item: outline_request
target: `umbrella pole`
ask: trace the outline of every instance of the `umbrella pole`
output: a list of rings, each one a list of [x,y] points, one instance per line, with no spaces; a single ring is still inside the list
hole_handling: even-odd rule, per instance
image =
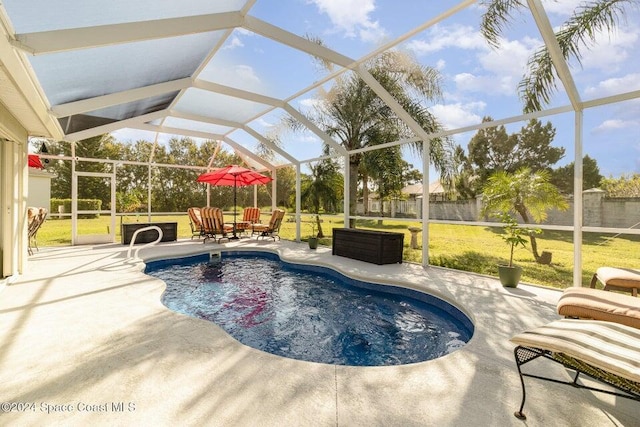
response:
[[[232,239],[238,239],[236,232],[236,226],[237,228],[236,219],[236,209],[237,189],[237,177],[238,176],[234,175],[234,197],[233,201],[234,205],[233,218],[234,218],[233,227],[233,234]]]

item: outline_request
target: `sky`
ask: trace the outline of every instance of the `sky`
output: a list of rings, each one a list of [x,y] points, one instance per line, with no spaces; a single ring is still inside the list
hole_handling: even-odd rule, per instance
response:
[[[438,69],[442,77],[442,99],[426,104],[447,130],[480,124],[484,115],[499,119],[522,115],[522,103],[518,96],[518,84],[526,71],[528,58],[543,42],[528,10],[514,16],[512,24],[505,30],[498,49],[491,48],[479,33],[479,26],[483,5],[473,4],[408,39],[397,47],[411,53],[419,63]],[[460,3],[456,1],[392,0],[281,0],[277,2],[258,0],[250,10],[249,15],[279,26],[292,33],[320,37],[326,46],[353,59],[357,59],[410,31]],[[283,99],[291,97],[327,74],[309,56],[243,29],[236,29],[203,72],[201,78]],[[583,52],[582,64],[570,63],[570,69],[580,97],[584,101],[640,89],[640,10],[629,8],[614,34],[598,34],[596,44]],[[602,175],[618,177],[623,174],[640,173],[640,98],[611,106],[585,109],[583,127],[584,153],[596,159]],[[558,131],[552,145],[566,148],[566,155],[556,166],[561,166],[574,160],[574,113],[542,118],[543,123],[550,121]],[[321,155],[321,142],[317,136],[308,133],[282,135],[283,147],[301,161]],[[542,1],[552,26],[556,29],[582,1],[578,0],[549,1]],[[283,114],[282,110],[275,110],[251,122],[251,127],[264,134],[277,131]],[[305,111],[317,100],[317,89],[290,100],[294,107]],[[155,134],[122,130],[113,134],[120,140],[155,139]],[[243,131],[236,131],[229,136],[252,151],[257,141]],[[569,105],[568,99],[561,85],[548,106],[552,108]],[[465,148],[474,132],[454,135],[455,142]],[[235,109],[230,99],[217,108],[242,116],[243,110]],[[420,159],[406,151],[406,159],[420,170]],[[520,122],[507,126],[508,133],[517,132],[525,123]],[[158,140],[165,141],[171,136],[161,135]]]

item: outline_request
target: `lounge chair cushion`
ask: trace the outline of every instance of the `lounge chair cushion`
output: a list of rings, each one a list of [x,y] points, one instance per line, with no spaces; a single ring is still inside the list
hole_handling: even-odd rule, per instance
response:
[[[514,336],[511,341],[517,345],[526,347],[546,350],[562,354],[623,378],[640,385],[640,330],[628,326],[610,322],[595,320],[561,319],[541,327]]]
[[[593,319],[614,322],[640,329],[640,299],[628,295],[605,291],[597,289],[573,287],[566,289],[558,301],[557,308],[559,314],[568,317],[575,317],[585,319]]]
[[[594,288],[598,279],[604,284],[604,290],[622,290],[631,292],[635,297],[640,286],[640,271],[626,268],[604,267],[597,268],[597,270],[591,281],[591,287]]]

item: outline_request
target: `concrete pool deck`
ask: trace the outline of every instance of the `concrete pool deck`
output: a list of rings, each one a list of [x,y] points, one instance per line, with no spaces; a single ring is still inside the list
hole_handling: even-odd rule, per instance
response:
[[[0,291],[0,402],[28,403],[0,415],[0,425],[194,425],[241,426],[640,426],[640,405],[633,401],[527,378],[526,422],[512,416],[521,401],[521,389],[509,337],[558,318],[554,308],[560,292],[524,284],[514,289],[503,288],[496,279],[457,271],[406,264],[380,266],[333,256],[327,247],[312,251],[304,244],[283,241],[274,243],[244,239],[238,242],[222,244],[183,241],[142,249],[139,255],[145,259],[172,257],[226,248],[276,250],[284,260],[332,266],[352,277],[378,282],[395,283],[423,290],[455,303],[470,315],[475,325],[474,337],[465,347],[439,359],[410,365],[386,367],[345,367],[298,361],[275,356],[242,345],[212,323],[171,312],[160,303],[164,283],[141,272],[142,263],[125,260],[127,247],[119,245],[45,248],[29,258],[29,272]],[[549,361],[528,368],[570,379],[569,373]]]

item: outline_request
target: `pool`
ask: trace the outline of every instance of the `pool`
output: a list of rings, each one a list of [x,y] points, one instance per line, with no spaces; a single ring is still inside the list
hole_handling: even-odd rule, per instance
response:
[[[162,297],[163,304],[177,312],[214,322],[241,343],[257,349],[288,358],[339,365],[362,366],[385,366],[420,362],[444,356],[464,346],[473,334],[473,325],[466,315],[454,306],[433,296],[405,288],[369,283],[349,278],[329,268],[286,263],[270,252],[223,252],[216,262],[211,262],[208,254],[169,260],[148,262],[145,272],[166,282],[167,287]]]

